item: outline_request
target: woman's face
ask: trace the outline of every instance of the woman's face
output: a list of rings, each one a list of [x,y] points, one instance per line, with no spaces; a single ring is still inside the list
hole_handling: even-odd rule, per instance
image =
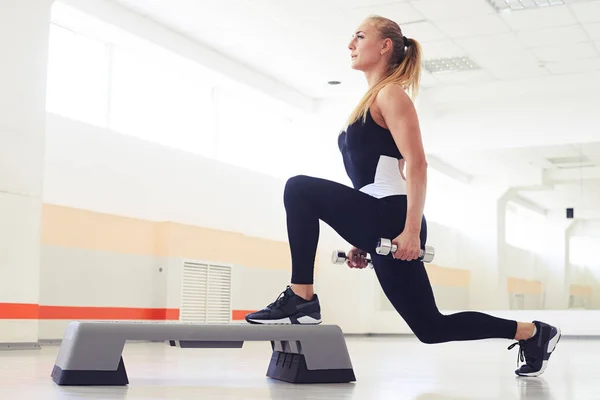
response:
[[[351,57],[351,68],[363,71],[371,69],[383,61],[384,55],[391,50],[391,43],[386,43],[386,40],[381,39],[375,26],[367,20],[362,23],[356,30],[348,46]]]

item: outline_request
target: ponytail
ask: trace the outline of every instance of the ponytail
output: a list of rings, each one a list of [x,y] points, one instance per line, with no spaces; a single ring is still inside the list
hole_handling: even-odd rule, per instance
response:
[[[379,31],[382,38],[390,38],[393,42],[393,51],[390,59],[390,63],[388,73],[382,77],[379,81],[370,88],[353,111],[348,120],[348,125],[352,124],[360,118],[365,122],[367,113],[377,96],[380,90],[388,84],[396,84],[404,88],[408,93],[410,97],[414,100],[418,94],[420,82],[422,50],[420,44],[414,39],[405,37],[396,23],[386,18],[377,16],[373,16],[368,19],[374,22]]]

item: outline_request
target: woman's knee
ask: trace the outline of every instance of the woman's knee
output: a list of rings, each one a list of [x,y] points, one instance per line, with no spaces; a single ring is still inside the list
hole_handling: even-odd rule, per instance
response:
[[[442,342],[441,337],[439,333],[434,331],[429,330],[426,330],[422,331],[413,331],[415,335],[418,339],[421,342],[427,344],[436,344]]]
[[[306,192],[311,185],[314,178],[306,175],[296,175],[288,179],[285,185],[284,194],[284,203],[287,204],[291,200],[296,200],[301,194]]]
[[[411,329],[420,342],[427,344],[434,344],[444,342],[444,316],[440,314],[439,316],[429,317],[426,319],[422,318],[415,322],[411,322],[409,325]]]

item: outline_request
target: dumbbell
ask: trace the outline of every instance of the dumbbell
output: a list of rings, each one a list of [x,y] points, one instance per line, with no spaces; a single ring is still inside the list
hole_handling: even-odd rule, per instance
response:
[[[332,263],[337,264],[344,264],[348,259],[346,253],[342,250],[334,250],[332,254]],[[368,258],[366,259],[369,268],[373,268],[372,260]]]
[[[387,255],[396,251],[397,247],[390,239],[380,238],[377,245],[376,250],[377,254],[382,255]],[[424,262],[429,263],[433,260],[435,255],[435,251],[434,247],[430,246],[425,246],[425,250],[421,249],[419,259]],[[337,264],[344,264],[348,260],[347,256],[345,252],[341,250],[335,250],[332,254],[332,263]],[[373,268],[372,260],[367,257],[367,262],[370,268]]]
[[[397,246],[389,239],[384,238],[380,238],[377,245],[376,250],[377,254],[382,255],[387,255],[396,252]],[[420,254],[418,258],[425,263],[429,263],[433,261],[435,255],[435,251],[434,247],[425,245],[425,249],[420,249]]]

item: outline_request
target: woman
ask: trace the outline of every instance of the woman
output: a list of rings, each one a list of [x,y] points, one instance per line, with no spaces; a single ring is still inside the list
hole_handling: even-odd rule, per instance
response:
[[[293,177],[286,183],[284,200],[287,216],[287,227],[292,259],[291,285],[272,303],[262,310],[246,315],[247,322],[265,324],[319,324],[321,320],[319,300],[313,289],[313,270],[319,234],[319,220],[324,221],[353,246],[348,255],[348,267],[363,268],[367,265],[365,255],[370,252],[375,271],[384,293],[418,338],[425,343],[434,343],[491,338],[516,339],[520,347],[519,356],[527,362],[515,371],[518,375],[533,376],[541,374],[560,336],[560,329],[538,321],[531,323],[512,321],[477,312],[462,312],[443,316],[436,306],[432,289],[422,261],[417,258],[427,239],[427,227],[423,212],[426,192],[427,166],[416,112],[408,92],[413,96],[418,92],[421,58],[419,42],[405,37],[396,23],[383,17],[371,16],[361,24],[349,45],[353,69],[363,71],[370,88],[350,116],[347,129],[339,135],[338,142],[346,170],[355,188],[319,178],[304,176]],[[375,248],[380,237],[393,238],[398,250],[390,256],[376,255]]]

